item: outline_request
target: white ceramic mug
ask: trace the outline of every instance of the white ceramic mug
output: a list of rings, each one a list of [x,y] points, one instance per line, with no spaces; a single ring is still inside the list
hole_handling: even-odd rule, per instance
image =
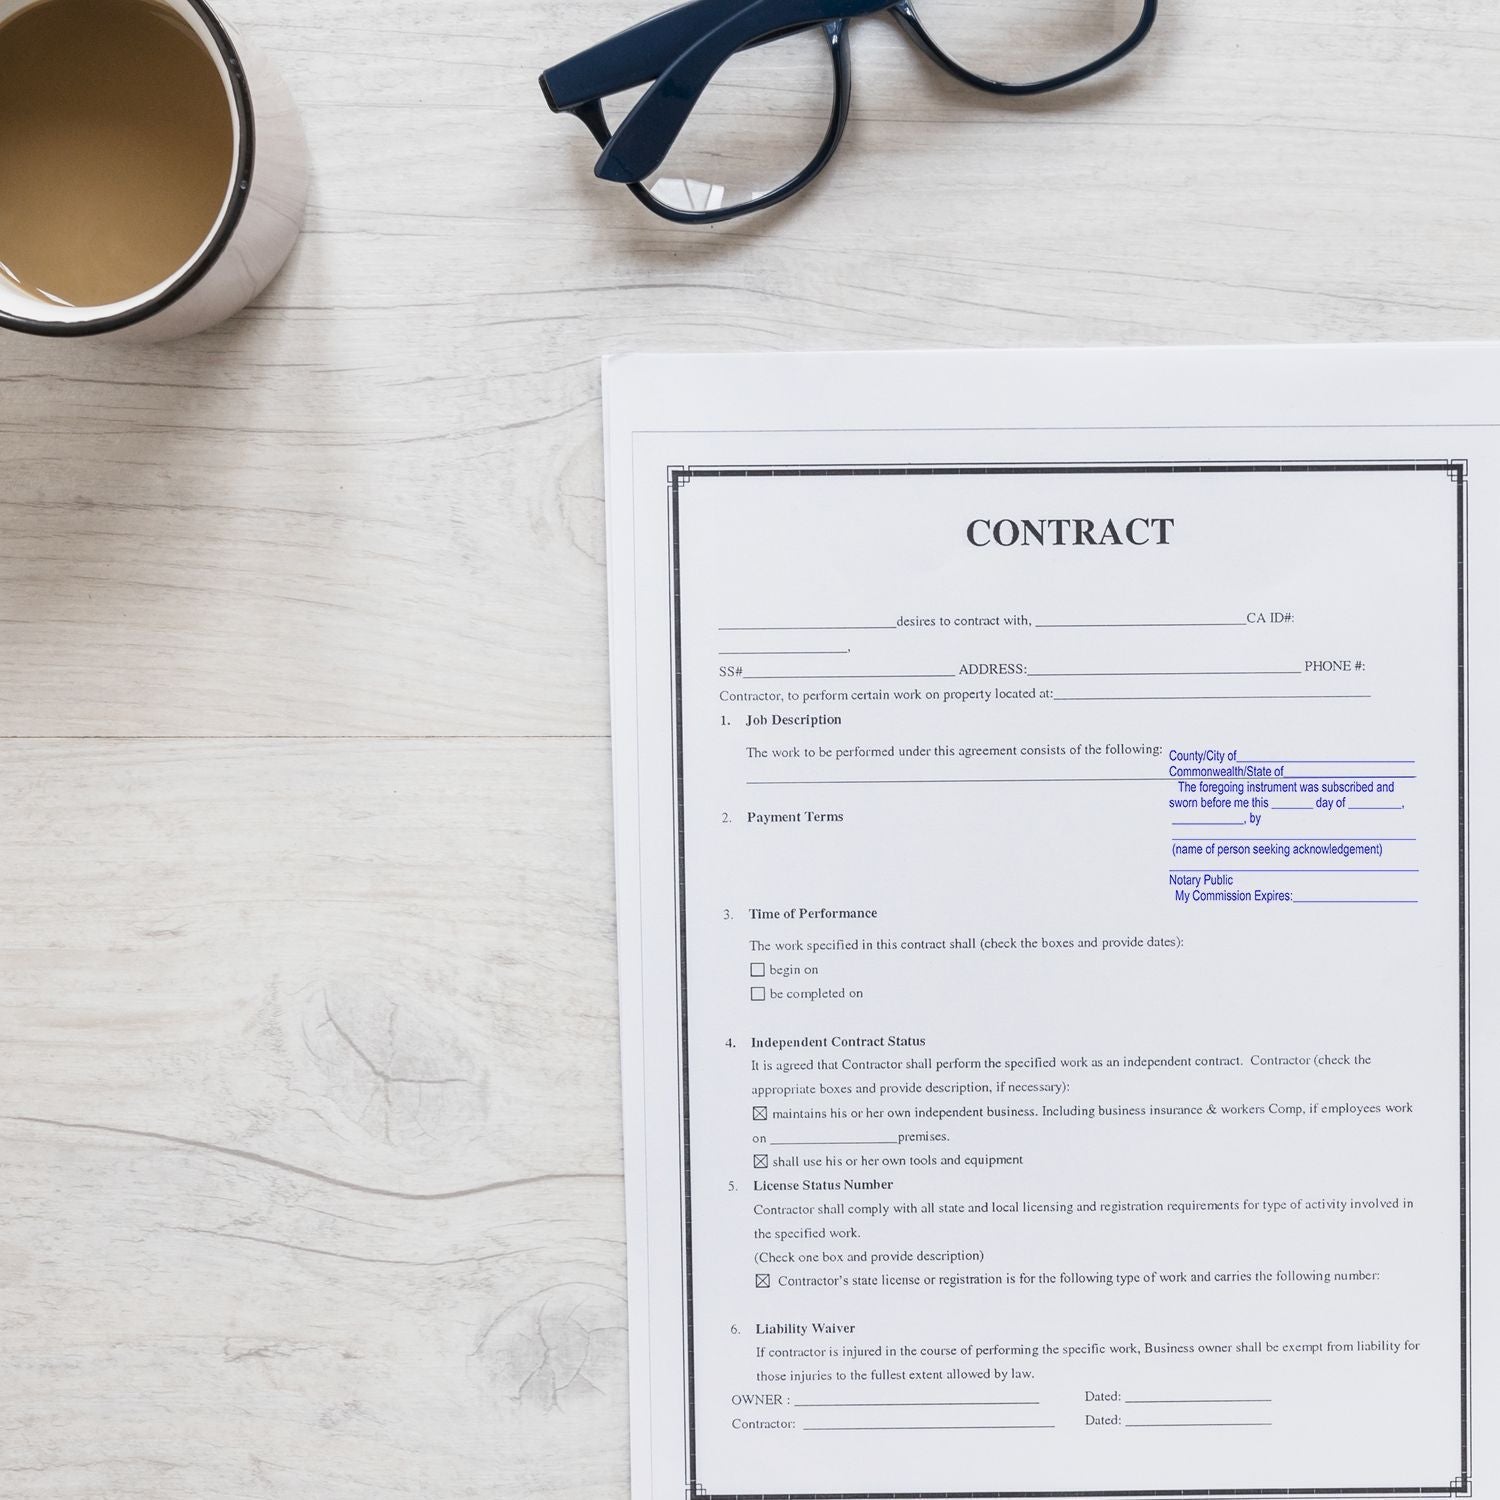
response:
[[[135,296],[103,306],[59,306],[32,296],[0,276],[0,328],[53,337],[105,336],[121,340],[152,341],[181,337],[211,326],[236,313],[265,288],[284,264],[300,231],[307,197],[308,170],[305,138],[292,98],[281,76],[256,46],[229,30],[202,0],[155,0],[178,15],[201,41],[219,71],[232,117],[235,168],[211,231],[191,258],[163,282]],[[0,0],[1,25],[35,0]]]

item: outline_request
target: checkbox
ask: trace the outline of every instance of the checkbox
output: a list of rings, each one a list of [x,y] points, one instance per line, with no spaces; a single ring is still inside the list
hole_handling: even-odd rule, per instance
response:
[[[757,1289],[769,1289],[771,1285],[771,1278],[769,1273],[756,1273],[755,1280],[755,1285]]]
[[[753,962],[750,966],[750,971],[751,977],[764,977],[766,973],[766,965],[762,962]]]
[[[753,1168],[758,1169],[764,1169],[768,1168],[768,1154],[757,1154],[753,1156]]]
[[[750,990],[750,999],[754,1002],[763,1002],[766,998],[766,992],[765,987],[759,986],[752,986]]]
[[[752,1106],[752,1120],[757,1121],[764,1121],[768,1119],[767,1106]]]

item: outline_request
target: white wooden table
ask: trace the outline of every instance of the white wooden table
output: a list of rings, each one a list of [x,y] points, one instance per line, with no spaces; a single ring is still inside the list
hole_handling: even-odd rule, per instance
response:
[[[318,173],[308,230],[288,271],[254,310],[194,343],[140,350],[0,340],[0,1494],[10,1500],[622,1496],[626,1483],[626,1392],[597,358],[608,351],[1500,337],[1500,16],[1491,0],[1437,0],[1418,8],[1360,0],[1172,0],[1136,63],[1086,92],[1010,109],[946,83],[879,21],[854,28],[855,118],[831,172],[789,210],[705,232],[671,228],[591,178],[588,137],[544,109],[538,69],[645,13],[627,0],[457,0],[425,8],[378,0],[225,0],[224,11],[279,56],[304,107]]]

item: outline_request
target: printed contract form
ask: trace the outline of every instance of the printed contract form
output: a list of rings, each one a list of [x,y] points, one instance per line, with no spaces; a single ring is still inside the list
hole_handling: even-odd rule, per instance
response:
[[[1492,754],[1500,524],[1500,356],[1491,348],[1358,349],[622,359],[606,369],[618,872],[629,1199],[634,1482],[639,1497],[1494,1494],[1494,1003]]]

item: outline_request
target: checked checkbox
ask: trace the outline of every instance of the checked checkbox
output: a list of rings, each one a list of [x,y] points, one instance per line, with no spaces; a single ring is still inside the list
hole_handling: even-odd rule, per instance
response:
[[[752,1120],[757,1121],[764,1121],[768,1118],[766,1106],[752,1106]]]
[[[760,1169],[768,1168],[768,1154],[757,1154],[753,1156],[753,1168]]]
[[[771,1285],[771,1278],[769,1273],[756,1273],[755,1282],[756,1289],[769,1289]]]

